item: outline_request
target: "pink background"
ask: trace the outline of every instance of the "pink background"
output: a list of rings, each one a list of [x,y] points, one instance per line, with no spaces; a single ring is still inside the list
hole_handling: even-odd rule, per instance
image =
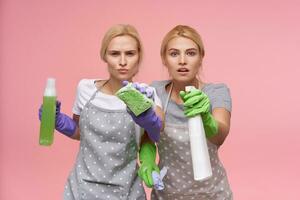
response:
[[[57,133],[54,144],[49,148],[38,146],[39,124],[37,112],[42,100],[46,78],[53,75],[57,80],[58,97],[62,102],[62,110],[70,115],[78,81],[83,78],[107,78],[106,67],[99,59],[100,41],[105,31],[112,25],[120,23],[133,24],[139,30],[145,46],[145,58],[137,80],[149,83],[153,80],[166,79],[168,76],[160,60],[159,51],[162,38],[176,24],[186,24],[195,27],[202,35],[206,48],[206,55],[204,65],[204,77],[207,82],[226,82],[230,88],[233,102],[232,125],[230,135],[220,150],[221,158],[227,170],[234,195],[236,200],[270,199],[275,200],[300,199],[299,189],[300,183],[300,163],[299,156],[300,148],[299,107],[300,97],[299,93],[300,57],[299,50],[300,40],[300,3],[291,0],[281,1],[253,1],[230,0],[221,2],[192,0],[181,3],[174,1],[97,1],[25,0],[0,0],[0,56],[0,94],[1,98],[0,111],[0,200],[42,199],[47,200],[60,199],[69,172],[73,165],[78,148],[78,142],[69,139]]]

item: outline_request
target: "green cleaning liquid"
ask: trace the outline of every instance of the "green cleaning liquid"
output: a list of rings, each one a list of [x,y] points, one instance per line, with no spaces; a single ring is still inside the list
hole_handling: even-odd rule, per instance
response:
[[[45,146],[50,146],[53,142],[55,124],[56,106],[56,96],[55,83],[55,79],[48,79],[43,99],[42,114],[41,120],[40,131],[39,144]]]

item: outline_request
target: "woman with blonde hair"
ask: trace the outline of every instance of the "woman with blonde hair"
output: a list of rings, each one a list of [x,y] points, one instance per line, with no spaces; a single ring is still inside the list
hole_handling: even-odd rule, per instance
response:
[[[189,200],[193,199],[202,200],[227,200],[232,199],[232,193],[227,178],[226,172],[218,156],[218,149],[224,142],[229,132],[230,127],[231,105],[231,99],[229,89],[225,84],[206,83],[199,78],[198,75],[202,68],[202,62],[205,54],[204,47],[201,37],[196,30],[188,26],[178,25],[171,30],[163,39],[161,47],[161,56],[163,64],[167,67],[170,76],[170,80],[153,82],[152,85],[156,90],[158,96],[162,103],[165,116],[165,125],[164,130],[158,143],[159,163],[159,167],[168,167],[168,171],[163,181],[166,187],[162,190],[153,190],[151,199]],[[212,170],[212,177],[204,181],[195,181],[193,175],[192,161],[190,147],[188,128],[188,118],[198,115],[201,115],[206,135]],[[148,186],[153,186],[153,181],[151,177],[144,175],[148,171],[144,170],[141,176]],[[155,145],[149,140],[144,142],[141,149],[145,146],[155,152]],[[155,162],[155,156],[145,168],[149,171],[156,169]],[[193,86],[198,89],[189,93],[185,92],[185,86]]]
[[[75,164],[68,178],[65,188],[64,195],[64,199],[137,199],[142,200],[146,199],[145,193],[141,181],[137,175],[138,166],[137,163],[137,154],[139,147],[140,135],[140,127],[146,126],[151,131],[148,131],[149,137],[153,136],[153,140],[157,141],[161,125],[161,121],[154,111],[146,113],[152,116],[135,117],[131,117],[127,110],[126,106],[115,94],[123,85],[123,81],[132,81],[133,77],[137,74],[143,53],[141,41],[138,33],[134,27],[130,25],[117,25],[110,28],[106,33],[103,39],[100,54],[102,59],[107,65],[109,76],[108,80],[98,79],[84,79],[79,82],[77,90],[77,94],[73,109],[73,119],[60,112],[60,102],[57,102],[57,110],[55,127],[57,131],[71,138],[80,140],[80,147]],[[135,83],[136,88],[142,93],[146,95],[155,97],[155,93],[146,86]],[[151,132],[154,128],[158,129],[158,132]]]

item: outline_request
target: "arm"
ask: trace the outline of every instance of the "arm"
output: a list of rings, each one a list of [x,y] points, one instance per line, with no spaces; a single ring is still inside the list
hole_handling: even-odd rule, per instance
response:
[[[187,117],[192,117],[197,115],[201,115],[203,123],[206,136],[211,142],[218,146],[223,144],[229,132],[230,126],[230,112],[225,109],[226,108],[218,107],[214,108],[210,114],[210,107],[211,103],[207,95],[202,92],[198,90],[194,90],[194,91],[187,93],[181,90],[180,94],[184,102],[184,112]]]
[[[73,134],[70,138],[77,140],[80,140],[80,134],[79,123],[80,115],[73,114],[73,119],[75,122],[77,126],[76,130],[74,134],[74,136]]]
[[[154,183],[153,184],[152,172],[155,171],[159,172],[159,169],[157,165],[156,164],[156,148],[155,144],[151,141],[148,135],[149,134],[143,134],[141,141],[141,147],[139,153],[140,167],[138,171],[138,176],[143,180],[147,187],[153,187]]]
[[[159,106],[155,106],[155,109],[154,109],[157,116],[161,119],[162,123],[162,125],[160,131],[163,131],[164,130],[165,122],[165,116],[163,111]]]
[[[128,112],[131,116],[134,122],[144,129],[148,135],[151,140],[157,143],[160,137],[160,130],[161,132],[163,126],[163,122],[162,118],[163,116],[161,108],[157,106],[150,108],[137,116],[128,109],[127,110]],[[137,90],[143,95],[144,95],[148,98],[153,99],[154,91],[154,89],[143,83],[139,84],[140,83],[132,83],[131,87],[133,87]],[[125,87],[128,83],[129,82],[125,81],[124,80],[123,84]]]

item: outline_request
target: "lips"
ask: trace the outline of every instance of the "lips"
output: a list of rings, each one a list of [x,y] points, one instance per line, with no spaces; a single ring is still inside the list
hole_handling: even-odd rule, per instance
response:
[[[176,71],[181,73],[185,73],[189,72],[189,69],[185,68],[180,68]]]
[[[128,73],[128,69],[118,69],[117,71],[122,74],[124,74]]]

